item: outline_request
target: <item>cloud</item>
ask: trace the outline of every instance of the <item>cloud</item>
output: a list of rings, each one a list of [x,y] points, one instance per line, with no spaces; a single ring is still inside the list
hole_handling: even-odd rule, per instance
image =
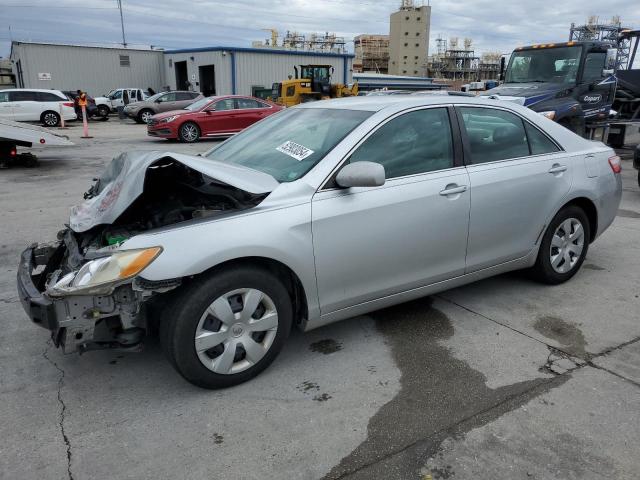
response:
[[[262,29],[277,28],[283,36],[287,30],[305,33],[330,31],[350,40],[360,33],[388,33],[388,15],[398,7],[400,0],[273,0],[266,2],[243,0],[228,1],[198,0],[186,1],[168,0],[123,0],[127,43],[176,48],[215,45],[249,46],[252,41],[266,39],[270,34]],[[472,38],[477,53],[488,51],[510,52],[517,45],[568,40],[570,22],[584,23],[589,15],[598,15],[602,21],[608,21],[613,14],[621,15],[624,23],[637,28],[640,24],[640,3],[626,0],[557,2],[557,0],[517,1],[493,0],[432,0],[431,51],[435,51],[435,40],[438,35]],[[9,25],[13,39],[70,43],[121,43],[120,19],[115,0],[64,0],[55,3],[42,0],[0,0],[0,55],[8,56],[10,45]]]

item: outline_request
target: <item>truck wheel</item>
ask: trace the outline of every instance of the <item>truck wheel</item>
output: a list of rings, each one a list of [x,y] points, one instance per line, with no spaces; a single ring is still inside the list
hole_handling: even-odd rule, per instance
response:
[[[197,141],[200,137],[200,131],[199,126],[192,122],[186,122],[180,126],[178,134],[180,141],[186,143],[192,143]]]
[[[583,210],[576,206],[568,206],[557,213],[549,225],[542,239],[536,263],[532,269],[532,273],[539,281],[549,284],[557,284],[565,282],[575,275],[580,268],[587,254],[590,237],[590,225],[587,217]]]
[[[110,113],[110,108],[106,105],[98,105],[97,108],[99,116],[103,119],[107,119]]]
[[[164,351],[178,372],[188,381],[198,386],[211,389],[224,388],[244,382],[254,377],[270,365],[279,353],[291,329],[293,312],[291,299],[286,289],[279,279],[264,270],[252,267],[241,267],[221,271],[197,280],[178,296],[161,321],[160,328],[160,338]]]
[[[59,125],[60,121],[60,115],[53,111],[46,111],[41,114],[40,120],[42,124],[46,127],[55,127]]]

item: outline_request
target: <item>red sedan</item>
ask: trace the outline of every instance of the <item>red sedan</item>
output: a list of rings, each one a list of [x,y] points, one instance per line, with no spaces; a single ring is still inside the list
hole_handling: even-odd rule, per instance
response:
[[[161,138],[172,139],[178,139],[183,142],[196,142],[202,137],[225,137],[237,133],[256,122],[274,113],[280,111],[283,107],[261,99],[245,96],[230,95],[232,96],[215,96],[202,99],[181,110],[168,111],[152,116],[147,126],[148,135]]]

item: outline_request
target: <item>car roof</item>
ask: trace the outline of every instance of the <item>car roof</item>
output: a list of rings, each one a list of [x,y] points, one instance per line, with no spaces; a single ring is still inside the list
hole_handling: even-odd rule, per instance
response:
[[[59,93],[63,94],[61,90],[53,89],[47,89],[27,88],[12,88],[10,89],[4,89],[0,90],[0,91],[4,92],[5,91],[22,91],[41,92],[48,92]]]
[[[514,104],[507,102],[484,98],[453,95],[389,95],[387,96],[358,96],[327,100],[316,102],[310,102],[298,105],[294,108],[327,108],[372,111],[374,112],[393,107],[401,107],[408,108],[422,106],[449,104],[461,104],[495,106],[507,106],[512,108]]]

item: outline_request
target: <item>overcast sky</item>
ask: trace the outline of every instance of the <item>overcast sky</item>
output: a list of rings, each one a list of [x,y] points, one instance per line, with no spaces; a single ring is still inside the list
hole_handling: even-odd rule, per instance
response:
[[[361,33],[388,34],[390,13],[399,7],[400,0],[283,0],[257,1],[245,0],[225,1],[203,0],[122,0],[127,43],[174,48],[205,46],[250,46],[253,40],[265,40],[270,34],[261,29],[276,28],[283,34],[288,30],[305,33],[330,31],[349,40]],[[429,52],[435,52],[435,39],[439,36],[471,37],[477,53],[488,51],[510,52],[517,45],[568,40],[570,22],[585,23],[589,15],[598,15],[601,21],[608,21],[614,15],[619,15],[625,25],[640,29],[640,0],[433,0]],[[9,56],[10,39],[68,43],[99,44],[123,42],[117,0],[0,0],[0,56]]]

